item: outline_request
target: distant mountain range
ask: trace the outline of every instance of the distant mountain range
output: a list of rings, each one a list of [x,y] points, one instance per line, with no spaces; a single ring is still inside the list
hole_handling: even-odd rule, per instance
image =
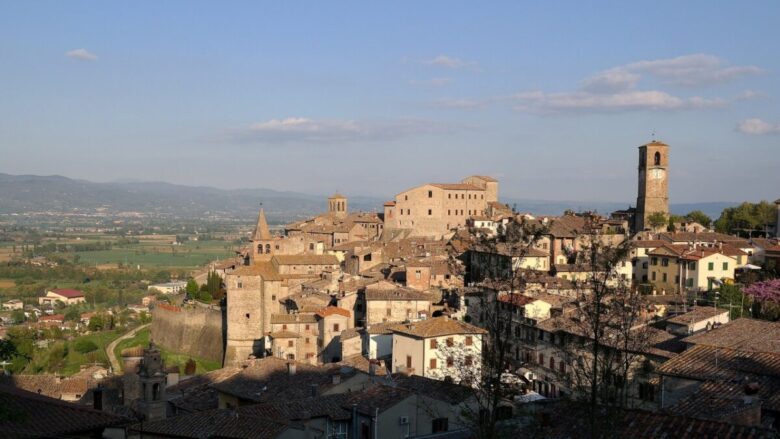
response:
[[[133,182],[129,181],[102,183],[72,179],[59,176],[10,175],[0,173],[0,214],[40,212],[91,212],[102,208],[106,213],[135,212],[178,218],[230,218],[250,221],[254,218],[262,202],[270,222],[278,224],[319,213],[326,209],[326,196],[268,189],[242,189],[228,190],[209,187],[197,187],[158,182]],[[604,214],[627,207],[632,203],[534,200],[506,198],[501,200],[521,212],[528,212],[539,215],[557,215],[569,208],[576,211],[591,210]],[[717,218],[724,208],[739,204],[734,202],[708,202],[702,203],[671,204],[672,213],[684,214],[693,210],[701,210],[713,218]],[[381,211],[383,202],[390,198],[362,196],[349,196],[349,210]]]

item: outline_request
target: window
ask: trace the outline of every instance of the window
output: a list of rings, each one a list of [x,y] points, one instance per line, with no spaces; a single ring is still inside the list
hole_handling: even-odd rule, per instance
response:
[[[250,318],[250,313],[246,313],[245,316],[247,319]]]
[[[471,366],[473,363],[473,356],[469,355],[467,355],[464,360],[464,365],[467,366]]]
[[[412,357],[408,355],[407,354],[406,361],[406,366],[407,368],[411,368],[412,366]]]
[[[686,283],[687,287],[691,288],[693,287],[694,279],[692,278],[688,278]]]
[[[447,357],[446,362],[447,367],[453,367],[454,365],[454,361],[453,357],[449,356],[451,357]]]
[[[291,353],[287,355],[287,359],[289,360],[293,360],[295,359],[295,355]]]
[[[435,358],[431,358],[429,361],[429,368],[432,369],[436,369],[437,367],[437,361]]]
[[[408,195],[405,195],[404,197],[405,201],[408,200]]]
[[[667,282],[667,273],[663,273],[662,276],[662,282]]]
[[[447,214],[450,215],[451,215],[451,210],[448,209]]]
[[[565,374],[566,372],[566,367],[564,362],[562,361],[560,361],[559,364],[559,371],[561,374]]]
[[[286,324],[283,324],[282,326],[282,330],[287,330],[288,328]]]
[[[448,430],[448,418],[444,417],[445,418],[437,418],[432,420],[432,433],[436,433],[449,431]]]
[[[243,286],[242,282],[238,282],[237,284],[237,288],[243,288]]]
[[[538,363],[541,365],[545,364],[544,363],[544,355],[543,353],[539,353],[538,358]]]
[[[266,253],[270,253],[271,251],[271,246],[270,244],[266,244],[265,248],[266,252]]]
[[[428,215],[431,216],[432,214],[432,209],[428,209]]]
[[[288,347],[293,347],[294,345],[294,341],[292,340],[288,340]]]
[[[657,392],[656,386],[652,384],[648,383],[639,383],[639,398],[644,401],[655,402],[655,396]]]
[[[388,316],[392,316],[392,310],[391,308],[387,308],[386,311],[386,315]]]
[[[554,370],[555,366],[555,361],[553,357],[550,357],[549,362],[549,368]]]
[[[309,245],[309,250],[314,250],[314,245],[315,244],[311,243]]]
[[[415,279],[419,280],[421,277],[421,272],[420,270],[416,270],[415,273]]]
[[[339,332],[340,328],[339,324],[337,323],[333,325],[333,331],[335,332]]]
[[[308,338],[305,338],[305,342],[306,344],[310,344],[310,338],[306,337]]]
[[[696,268],[696,263],[694,262],[690,262],[688,266],[689,270],[695,270]]]
[[[305,330],[308,331],[310,330],[310,325],[308,324],[305,325]]]
[[[430,349],[437,349],[438,345],[437,340],[435,339],[431,339],[429,345],[430,345]]]
[[[465,345],[467,346],[471,346],[473,344],[473,340],[472,336],[469,336],[465,337]]]
[[[432,198],[433,197],[433,193],[430,189],[428,192],[428,198]]]
[[[652,257],[651,260],[651,265],[658,265],[658,261],[657,257]]]
[[[708,271],[713,271],[714,269],[714,262],[709,262],[708,265]]]
[[[453,347],[454,345],[454,339],[452,337],[448,337],[446,340],[446,343],[447,347]]]
[[[667,258],[662,258],[662,266],[667,267],[669,266],[669,259]]]
[[[728,270],[728,262],[723,262],[722,266],[724,271]]]
[[[452,194],[448,194],[448,199],[451,199],[452,198]]]
[[[654,165],[656,166],[660,166],[661,162],[661,156],[660,152],[656,152],[654,156]]]

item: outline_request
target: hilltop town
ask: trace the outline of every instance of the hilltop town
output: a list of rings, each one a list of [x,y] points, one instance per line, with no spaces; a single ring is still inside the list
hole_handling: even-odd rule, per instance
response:
[[[780,199],[775,229],[743,236],[716,232],[696,216],[673,218],[669,211],[670,145],[655,140],[639,147],[637,206],[604,216],[591,212],[569,212],[560,216],[539,216],[514,209],[501,202],[498,179],[476,174],[456,182],[424,184],[401,191],[378,212],[351,211],[348,197],[338,193],[322,201],[327,211],[272,232],[262,207],[249,240],[231,258],[209,263],[208,278],[226,292],[223,299],[193,301],[185,281],[175,281],[151,286],[161,299],[148,295],[138,312],[151,312],[151,341],[121,349],[121,365],[85,367],[72,377],[16,374],[3,377],[1,396],[27,414],[49,412],[52,422],[16,425],[18,435],[104,434],[113,437],[427,437],[514,437],[539,431],[547,437],[574,437],[580,428],[602,428],[587,420],[598,419],[642,437],[674,436],[683,429],[707,437],[775,437],[780,421],[776,395],[780,385],[777,302],[780,298]],[[194,362],[186,371],[165,364],[162,348],[220,361],[217,369],[197,375]],[[83,292],[54,288],[38,299],[42,309],[85,302]],[[63,325],[61,315],[43,315],[40,326]],[[22,301],[4,302],[9,309],[22,309]],[[80,316],[85,329],[95,313]]]

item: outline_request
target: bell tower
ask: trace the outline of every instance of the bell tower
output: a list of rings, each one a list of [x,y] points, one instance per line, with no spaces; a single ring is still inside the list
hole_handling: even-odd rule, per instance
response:
[[[167,374],[165,373],[161,354],[161,351],[150,341],[149,347],[144,350],[143,360],[138,374],[140,379],[141,391],[141,397],[138,403],[138,409],[144,416],[144,421],[152,421],[166,418],[166,412],[167,402],[165,394],[166,382]]]
[[[328,198],[328,209],[329,213],[333,214],[338,218],[343,218],[347,216],[348,208],[347,202],[347,198],[340,194],[337,193]]]
[[[668,201],[668,178],[669,146],[662,142],[655,140],[639,147],[638,188],[637,206],[635,220],[635,231],[640,232],[649,228],[648,217],[654,213],[659,212],[668,216],[669,212]]]

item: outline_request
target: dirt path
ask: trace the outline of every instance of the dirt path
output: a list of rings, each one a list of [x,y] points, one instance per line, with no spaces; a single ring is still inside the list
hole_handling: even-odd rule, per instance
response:
[[[121,373],[122,369],[120,361],[116,357],[114,352],[117,344],[123,340],[131,338],[135,336],[137,332],[151,325],[148,323],[137,327],[128,332],[111,342],[106,349],[106,353],[108,358],[110,362],[113,373],[117,374]]]

